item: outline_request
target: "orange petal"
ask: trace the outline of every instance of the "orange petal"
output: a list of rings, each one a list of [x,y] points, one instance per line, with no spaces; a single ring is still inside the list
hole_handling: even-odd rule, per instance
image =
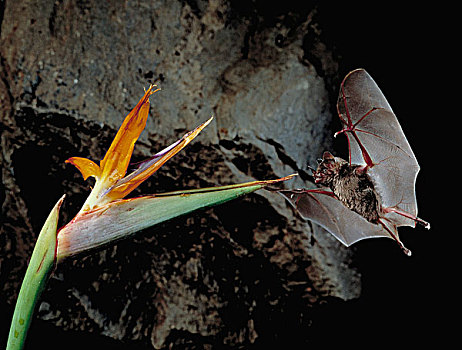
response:
[[[162,165],[185,147],[212,121],[213,117],[210,118],[210,119],[200,125],[192,131],[186,134],[178,141],[163,151],[167,151],[159,157],[154,157],[146,162],[143,162],[143,166],[142,166],[124,178],[118,181],[114,187],[108,195],[113,200],[123,198],[140,185],[145,180],[158,170]],[[152,161],[152,165],[148,163]]]
[[[132,111],[127,116],[118,131],[109,149],[100,164],[102,174],[102,177],[111,179],[112,183],[124,177],[133,151],[134,145],[145,127],[150,105],[149,100],[149,96],[160,89],[153,90],[153,86],[152,84]]]
[[[101,171],[99,166],[97,164],[90,160],[85,158],[77,157],[73,157],[68,159],[64,162],[72,164],[77,167],[77,169],[81,172],[84,179],[85,180],[90,176],[92,176],[98,179],[100,176]]]

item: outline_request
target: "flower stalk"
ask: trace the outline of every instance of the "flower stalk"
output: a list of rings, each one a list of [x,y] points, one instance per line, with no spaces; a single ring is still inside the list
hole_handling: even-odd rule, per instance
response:
[[[50,213],[39,235],[36,243],[21,286],[14,312],[10,328],[6,350],[11,350],[22,349],[32,318],[33,312],[43,290],[56,262],[58,212],[64,199],[64,195],[56,204]]]

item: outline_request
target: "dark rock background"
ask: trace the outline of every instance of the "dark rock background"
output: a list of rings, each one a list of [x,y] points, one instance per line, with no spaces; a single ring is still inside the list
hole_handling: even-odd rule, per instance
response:
[[[430,209],[433,196],[431,172],[433,152],[422,117],[433,112],[430,102],[423,107],[432,56],[439,46],[429,8],[351,7],[312,2],[220,1],[4,1],[0,2],[0,131],[1,135],[0,240],[0,344],[5,344],[16,297],[39,230],[51,207],[64,192],[68,195],[61,211],[62,225],[73,217],[89,192],[89,186],[76,170],[63,162],[72,155],[101,160],[123,118],[138,101],[148,83],[158,84],[163,90],[151,97],[150,117],[133,156],[138,161],[169,144],[213,114],[215,121],[189,146],[154,175],[135,195],[272,178],[299,171],[302,176],[285,187],[310,186],[306,169],[326,148],[345,155],[346,139],[333,140],[332,134],[341,127],[334,113],[339,84],[345,73],[360,66],[368,70],[389,100],[423,169],[417,181],[420,216],[432,222],[432,231],[403,229],[400,236],[415,255],[408,259],[391,240],[368,240],[347,249],[319,228],[299,219],[283,199],[264,190],[229,203],[167,222],[110,247],[61,263],[51,278],[31,328],[27,348],[98,347],[113,349],[192,349],[294,347],[341,345],[346,341],[367,346],[370,340],[393,344],[398,334],[405,334],[408,342],[438,337],[434,325],[435,265],[434,238],[439,228]]]

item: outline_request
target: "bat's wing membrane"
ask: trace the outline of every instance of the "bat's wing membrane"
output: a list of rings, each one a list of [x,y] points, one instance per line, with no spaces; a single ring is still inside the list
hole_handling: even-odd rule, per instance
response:
[[[372,224],[358,214],[349,209],[330,193],[326,191],[317,189],[311,190],[282,190],[278,192],[291,203],[297,210],[304,219],[310,220],[318,224],[335,236],[339,241],[348,246],[362,239],[378,237],[386,237],[391,238],[389,233],[380,225]]]
[[[377,190],[381,196],[383,206],[394,208],[417,217],[417,208],[415,192],[415,180],[420,167],[396,117],[380,89],[366,71],[359,69],[349,73],[342,82],[337,105],[338,112],[344,126],[342,131],[346,133],[348,139],[350,158],[350,163],[368,166],[368,173],[372,179]],[[398,214],[391,212],[386,214],[386,218],[398,226],[415,226],[415,221]]]

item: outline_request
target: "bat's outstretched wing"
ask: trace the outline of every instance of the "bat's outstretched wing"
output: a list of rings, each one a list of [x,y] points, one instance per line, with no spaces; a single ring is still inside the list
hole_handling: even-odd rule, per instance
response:
[[[349,73],[342,82],[337,105],[339,116],[344,126],[341,132],[345,132],[348,138],[350,163],[364,165],[382,199],[383,206],[387,208],[393,208],[417,217],[417,206],[415,192],[415,183],[417,174],[420,168],[408,142],[396,117],[384,96],[374,81],[364,69],[358,69]],[[386,214],[386,218],[398,226],[415,226],[415,220],[391,212]]]
[[[360,240],[368,238],[383,237],[391,238],[389,234],[382,225],[370,223],[360,215],[355,212],[350,210],[329,192],[325,190],[317,189],[307,190],[302,189],[298,190],[283,190],[277,191],[293,205],[304,219],[310,220],[318,224],[335,236],[339,241],[348,246]]]

